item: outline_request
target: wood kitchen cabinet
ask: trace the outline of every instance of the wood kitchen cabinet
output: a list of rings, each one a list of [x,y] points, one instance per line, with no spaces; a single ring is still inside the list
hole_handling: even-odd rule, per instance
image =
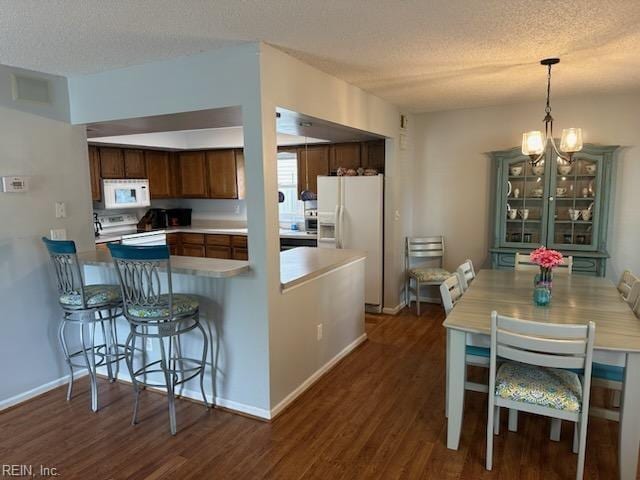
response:
[[[99,153],[101,177],[108,179],[120,179],[125,178],[125,168],[123,150],[119,148],[107,147],[98,147],[98,153]]]
[[[246,261],[248,258],[247,238],[248,237],[244,236],[237,235],[232,237],[231,241],[232,249],[232,259],[237,260],[242,260]]]
[[[179,250],[181,255],[195,257],[205,257],[206,250],[205,249],[205,235],[198,233],[180,233],[180,246]]]
[[[206,237],[206,256],[209,258],[213,258],[228,259],[232,258],[231,236],[227,235],[213,234],[208,234]]]
[[[144,154],[144,150],[134,149],[123,149],[124,165],[124,178],[147,178]]]
[[[223,150],[211,150],[206,152],[207,177],[208,185],[208,197],[218,199],[238,199],[238,193],[237,171],[236,158],[236,152],[232,149],[225,149]]]
[[[340,167],[358,169],[361,165],[361,144],[357,142],[352,142],[350,143],[330,144],[330,171],[335,172]]]
[[[145,158],[147,178],[149,179],[149,188],[152,199],[159,198],[170,198],[174,196],[174,177],[172,174],[172,169],[170,153],[165,151],[159,151],[147,150],[144,154]]]
[[[362,167],[375,169],[379,172],[384,172],[385,166],[385,140],[377,140],[379,141],[362,142],[361,161]]]
[[[167,244],[169,247],[170,255],[180,255],[180,233],[168,233],[166,236]]]
[[[236,162],[237,190],[238,193],[237,198],[240,199],[244,199],[246,194],[245,177],[245,161],[244,156],[243,149],[236,149],[234,150]]]
[[[180,152],[178,156],[178,186],[179,184],[178,192],[180,197],[191,198],[205,198],[208,196],[206,159],[206,153],[202,151],[195,151],[193,152]]]
[[[93,201],[101,201],[101,185],[100,162],[99,153],[97,147],[89,146],[88,148],[90,179],[92,198]]]
[[[330,155],[330,147],[327,145],[315,145],[311,146],[300,147],[297,149],[298,169],[298,198],[300,198],[300,193],[305,190],[317,193],[317,177],[320,175],[329,175],[330,171],[329,165]]]

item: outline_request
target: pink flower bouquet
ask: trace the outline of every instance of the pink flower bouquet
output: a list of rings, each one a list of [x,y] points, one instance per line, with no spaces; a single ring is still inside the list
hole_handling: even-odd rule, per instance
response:
[[[531,262],[540,266],[542,271],[546,270],[549,271],[560,264],[564,263],[563,256],[560,252],[541,246],[530,254],[530,258]]]

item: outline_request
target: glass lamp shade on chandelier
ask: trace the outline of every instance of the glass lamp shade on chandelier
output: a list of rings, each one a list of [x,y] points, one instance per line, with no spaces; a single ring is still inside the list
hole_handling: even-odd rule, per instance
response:
[[[561,61],[557,58],[542,59],[540,63],[548,68],[546,105],[545,110],[546,114],[543,120],[545,125],[545,129],[544,133],[538,130],[523,133],[522,142],[522,153],[530,157],[532,166],[535,166],[544,160],[545,151],[549,143],[558,157],[558,161],[570,164],[573,162],[573,155],[582,149],[583,145],[581,128],[567,128],[562,130],[561,140],[559,150],[556,144],[553,135],[553,123],[554,119],[551,115],[550,97],[551,79],[551,67]]]

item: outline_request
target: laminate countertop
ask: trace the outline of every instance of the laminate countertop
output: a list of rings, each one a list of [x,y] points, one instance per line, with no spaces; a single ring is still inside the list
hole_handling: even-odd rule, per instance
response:
[[[250,267],[249,262],[245,261],[221,259],[189,257],[184,256],[171,256],[171,267],[172,273],[217,278],[228,278],[236,276],[249,271]],[[115,268],[110,253],[104,250],[97,250],[95,251],[83,252],[78,254],[79,261],[82,265],[103,266],[101,267]]]
[[[215,228],[199,226],[186,226],[182,227],[170,227],[162,230],[150,231],[149,234],[156,233],[194,233],[211,234],[230,235],[247,236],[248,232],[247,228]],[[303,239],[316,240],[318,236],[314,233],[310,234],[304,231],[284,229],[280,228],[279,232],[280,238],[297,239]],[[121,233],[110,235],[101,235],[95,239],[96,244],[106,243],[121,240],[122,235],[139,233],[135,231],[125,233]],[[139,232],[143,234],[148,232]]]
[[[284,291],[300,284],[318,277],[338,268],[357,261],[365,260],[366,256],[365,252],[357,250],[337,249],[304,247],[300,247],[280,252],[280,274],[281,288]]]

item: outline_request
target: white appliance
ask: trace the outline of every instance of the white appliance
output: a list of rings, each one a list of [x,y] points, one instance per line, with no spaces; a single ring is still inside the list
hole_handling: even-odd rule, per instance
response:
[[[103,184],[104,200],[106,209],[140,208],[150,206],[150,202],[149,183],[148,179],[104,179]]]
[[[139,220],[135,214],[124,213],[114,214],[107,214],[103,212],[96,212],[97,216],[97,224],[99,225],[97,239],[98,242],[101,237],[109,238],[118,237],[125,234],[136,233],[137,231],[137,224]]]
[[[159,245],[166,245],[166,233],[163,231],[154,231],[150,232],[147,232],[127,235],[123,235],[121,239],[121,244],[126,245],[146,246]]]
[[[383,282],[383,211],[384,175],[371,176],[335,177],[318,176],[318,190],[317,235],[319,248],[338,248],[362,250],[367,253],[365,280],[365,303],[379,312],[382,306]]]

